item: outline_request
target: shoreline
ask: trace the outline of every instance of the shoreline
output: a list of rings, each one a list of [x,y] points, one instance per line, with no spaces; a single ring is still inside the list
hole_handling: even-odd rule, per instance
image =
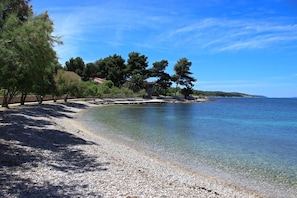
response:
[[[7,197],[36,195],[83,197],[87,196],[94,197],[194,197],[261,197],[254,192],[249,192],[232,185],[225,184],[214,178],[207,177],[147,153],[118,143],[100,136],[91,131],[76,119],[81,113],[90,108],[100,106],[89,102],[76,102],[63,104],[63,103],[26,106],[5,111],[0,111],[1,124],[0,129],[0,154],[5,157],[0,159],[0,173],[1,179],[0,196]]]

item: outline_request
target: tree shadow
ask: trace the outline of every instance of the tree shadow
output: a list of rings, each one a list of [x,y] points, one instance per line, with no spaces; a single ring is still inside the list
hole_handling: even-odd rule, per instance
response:
[[[56,105],[46,104],[39,106],[26,107],[17,109],[11,109],[0,112],[0,183],[0,196],[3,197],[8,194],[14,197],[30,197],[30,193],[45,195],[51,197],[63,196],[64,197],[79,197],[79,194],[71,194],[72,189],[83,187],[78,184],[75,186],[68,186],[62,183],[56,186],[48,183],[43,185],[35,184],[29,179],[24,179],[12,173],[18,171],[25,172],[28,167],[37,167],[41,164],[51,167],[57,171],[79,173],[94,171],[103,171],[107,170],[108,162],[100,163],[96,157],[86,153],[82,150],[74,147],[80,145],[93,145],[97,143],[84,140],[61,130],[57,130],[49,120],[43,118],[50,116],[58,118],[66,117],[71,118],[69,114],[74,112],[65,106],[76,108],[86,108],[86,105],[74,104],[69,103],[65,105]],[[63,193],[69,190],[65,195]]]
[[[67,198],[76,197],[82,197],[86,196],[86,192],[80,191],[76,191],[76,188],[86,189],[89,186],[85,184],[69,185],[62,182],[56,185],[54,185],[49,182],[45,182],[38,184],[34,183],[29,179],[25,179],[14,175],[4,174],[1,176],[5,176],[5,180],[4,177],[0,178],[1,185],[0,186],[0,197],[20,197],[24,198],[35,197],[63,197]],[[102,196],[97,192],[91,192],[87,194],[87,196],[102,198]]]
[[[73,113],[75,112],[68,108],[70,107],[78,109],[83,109],[87,108],[87,105],[83,104],[75,103],[65,103],[61,104],[48,104],[34,105],[29,106],[31,107],[24,106],[26,107],[22,108],[23,111],[21,112],[25,115],[32,116],[44,116],[44,115],[56,117],[66,117],[70,118],[72,116],[67,115],[67,113]],[[18,109],[13,109],[15,110],[10,110],[13,111],[18,111]]]

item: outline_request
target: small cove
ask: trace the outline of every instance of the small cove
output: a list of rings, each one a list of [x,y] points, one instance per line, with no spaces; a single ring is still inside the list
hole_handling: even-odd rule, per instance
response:
[[[211,103],[173,104],[122,105],[116,105],[91,109],[80,117],[80,121],[101,135],[155,153],[159,156],[197,171],[243,187],[279,197],[285,192],[293,194],[297,192],[297,156],[297,99],[270,99],[266,98],[250,99],[234,99],[219,99]]]

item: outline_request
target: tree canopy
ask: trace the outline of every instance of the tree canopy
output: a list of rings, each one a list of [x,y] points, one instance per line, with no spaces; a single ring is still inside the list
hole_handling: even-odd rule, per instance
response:
[[[20,1],[20,7],[25,9],[22,12],[17,10],[13,13],[14,6],[16,1],[8,1],[8,0],[1,4],[1,8],[5,11],[1,14],[2,25],[0,35],[0,41],[1,45],[0,52],[0,62],[1,66],[0,71],[0,86],[4,91],[4,98],[1,106],[8,106],[9,101],[18,91],[25,95],[29,92],[34,92],[33,85],[43,84],[43,80],[49,81],[46,77],[49,77],[53,72],[55,65],[57,62],[56,53],[53,48],[55,43],[61,43],[58,37],[52,36],[53,28],[53,23],[50,19],[47,12],[37,16],[34,16],[32,11],[29,8],[28,1]],[[19,16],[20,13],[24,13],[23,17]]]
[[[115,54],[98,60],[93,63],[82,64],[79,68],[77,74],[82,73],[82,80],[87,81],[96,77],[99,77],[113,82],[114,86],[119,88],[126,87],[130,89],[134,92],[138,92],[142,90],[151,91],[156,95],[167,95],[168,91],[174,81],[177,85],[176,90],[177,92],[179,84],[180,85],[185,87],[181,91],[186,97],[193,92],[192,88],[196,80],[191,76],[190,67],[192,63],[185,58],[181,58],[174,67],[175,74],[171,76],[165,71],[169,64],[167,60],[158,61],[153,63],[151,68],[149,68],[148,57],[137,52],[131,52],[128,55],[127,63],[120,55]],[[77,71],[77,64],[73,64],[78,61],[83,63],[82,58],[78,57],[76,58],[72,58],[66,62],[65,70],[70,71]],[[154,80],[154,82],[148,82],[148,80]]]
[[[65,64],[66,70],[68,71],[72,71],[79,75],[79,76],[83,76],[84,68],[85,68],[85,64],[82,58],[80,57],[75,57],[77,58],[72,58],[68,61]]]
[[[196,80],[195,78],[191,76],[194,73],[190,72],[190,67],[192,64],[193,63],[187,60],[189,59],[185,58],[180,58],[174,67],[175,73],[173,76],[173,78],[175,82],[177,87],[180,85],[184,86],[183,90],[182,91],[185,98],[190,95],[193,91],[192,87],[195,85],[193,84]]]
[[[139,91],[144,88],[145,88],[145,81],[147,78],[148,71],[147,70],[148,64],[148,60],[147,62],[148,57],[137,52],[132,52],[128,55],[129,57],[127,63],[126,77],[128,81],[128,87],[134,91],[135,92]]]
[[[1,0],[0,7],[0,28],[1,30],[3,26],[10,14],[15,14],[15,15],[19,20],[23,22],[27,20],[29,16],[32,12],[32,8],[29,5],[30,0]]]
[[[171,76],[167,73],[166,74],[165,70],[168,66],[168,64],[169,64],[167,60],[161,60],[161,61],[153,63],[153,67],[149,70],[149,76],[157,78],[155,88],[155,92],[165,95],[166,95],[168,89],[172,84],[172,80]]]
[[[120,87],[126,82],[126,75],[125,77],[126,71],[125,73],[126,69],[125,59],[123,59],[120,55],[114,54],[113,56],[109,56],[103,59],[101,59],[95,62],[96,68],[97,66],[98,71],[97,73],[98,77],[104,78],[107,80],[111,80],[114,84],[115,86]]]

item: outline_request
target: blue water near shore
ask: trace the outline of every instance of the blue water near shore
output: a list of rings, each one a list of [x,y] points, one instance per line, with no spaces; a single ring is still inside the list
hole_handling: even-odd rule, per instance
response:
[[[177,104],[158,104],[136,105],[110,106],[92,109],[79,119],[101,135],[145,149],[155,153],[159,156],[175,162],[197,171],[249,189],[273,194],[277,197],[285,191],[297,192],[297,99],[246,98],[218,98],[215,102],[205,103]]]

